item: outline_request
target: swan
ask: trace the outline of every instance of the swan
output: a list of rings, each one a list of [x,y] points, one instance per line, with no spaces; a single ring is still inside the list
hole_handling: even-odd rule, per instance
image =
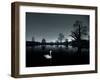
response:
[[[50,53],[43,56],[47,59],[52,59],[52,53],[51,55],[52,51],[51,49],[49,52]]]

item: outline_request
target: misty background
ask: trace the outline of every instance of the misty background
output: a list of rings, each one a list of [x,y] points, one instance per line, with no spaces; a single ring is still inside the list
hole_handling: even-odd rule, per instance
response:
[[[38,13],[26,12],[26,41],[32,41],[32,37],[34,37],[36,41],[41,42],[42,39],[45,38],[47,42],[55,42],[57,39],[59,33],[63,33],[65,37],[66,38],[70,41],[72,38],[72,37],[68,35],[70,35],[72,30],[73,30],[73,22],[74,24],[76,20],[78,20],[83,22],[83,25],[85,25],[87,29],[87,30],[89,34],[89,15],[78,15],[64,14],[60,14],[44,13]],[[89,36],[84,36],[81,38],[87,39],[88,37]]]

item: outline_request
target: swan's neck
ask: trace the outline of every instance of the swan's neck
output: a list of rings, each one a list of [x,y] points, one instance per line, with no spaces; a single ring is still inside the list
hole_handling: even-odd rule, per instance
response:
[[[52,51],[51,49],[50,52],[50,56],[52,56],[52,53],[51,55]]]

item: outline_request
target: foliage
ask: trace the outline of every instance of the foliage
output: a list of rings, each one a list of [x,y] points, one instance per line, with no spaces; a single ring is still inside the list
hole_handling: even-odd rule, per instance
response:
[[[59,35],[58,39],[61,43],[62,41],[65,37],[63,33],[59,33]]]

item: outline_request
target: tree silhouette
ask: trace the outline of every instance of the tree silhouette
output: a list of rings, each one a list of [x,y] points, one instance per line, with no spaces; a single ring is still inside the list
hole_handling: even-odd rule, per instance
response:
[[[36,37],[32,36],[32,42],[35,43],[35,38]],[[36,45],[32,45],[32,50],[34,50],[35,46]]]
[[[35,39],[33,35],[32,40],[32,42],[35,42]]]
[[[42,40],[42,43],[46,43],[46,39],[44,37]]]
[[[42,50],[45,50],[46,46],[46,39],[44,37],[42,40],[42,46],[41,44]]]
[[[65,39],[65,45],[67,49],[68,47],[68,39]]]
[[[57,39],[56,41],[55,44],[56,42],[56,47],[59,47],[59,41]]]
[[[53,42],[50,42],[50,45],[53,46]]]
[[[58,41],[59,40],[62,44],[62,40],[64,39],[64,34],[63,33],[59,33]]]
[[[73,25],[74,29],[71,33],[70,37],[71,36],[77,43],[78,51],[78,53],[81,53],[81,43],[82,37],[83,35],[87,35],[86,26],[85,27],[82,23],[82,21],[77,20]]]

